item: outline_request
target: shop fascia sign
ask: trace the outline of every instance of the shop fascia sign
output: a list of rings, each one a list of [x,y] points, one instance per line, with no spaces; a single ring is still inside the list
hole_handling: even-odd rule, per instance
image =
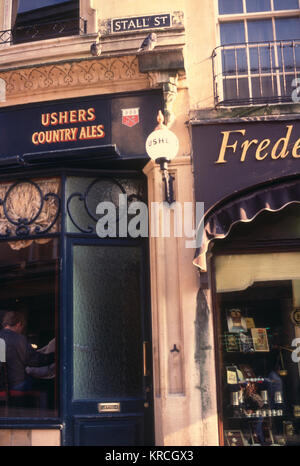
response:
[[[221,131],[222,136],[222,140],[218,156],[215,162],[217,164],[224,164],[230,162],[230,158],[236,155],[239,159],[240,162],[246,162],[248,157],[254,157],[258,161],[262,161],[268,158],[274,160],[283,159],[289,156],[296,159],[300,158],[300,137],[292,142],[292,137],[295,132],[294,124],[285,124],[282,129],[282,135],[275,139],[270,137],[250,138],[247,137],[247,132],[246,128],[235,129],[233,130]]]
[[[268,182],[292,175],[300,175],[300,119],[288,119],[283,119],[248,121],[206,122],[195,122],[192,127],[194,160],[197,201],[204,202],[206,211],[220,202],[246,189]]]

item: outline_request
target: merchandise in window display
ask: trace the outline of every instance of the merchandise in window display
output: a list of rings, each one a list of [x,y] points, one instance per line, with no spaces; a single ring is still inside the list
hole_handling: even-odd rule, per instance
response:
[[[265,328],[251,328],[252,340],[253,340],[254,350],[257,351],[268,352],[269,350],[268,339],[267,332]]]
[[[240,309],[230,309],[227,314],[227,320],[228,330],[230,333],[234,333],[247,332],[247,326],[245,318],[244,318]]]

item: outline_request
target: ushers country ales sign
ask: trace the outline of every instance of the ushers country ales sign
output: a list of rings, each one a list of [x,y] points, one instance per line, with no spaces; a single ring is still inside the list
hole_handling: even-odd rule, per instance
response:
[[[256,121],[245,121],[225,123],[193,124],[192,129],[194,165],[195,171],[195,178],[196,200],[204,203],[205,211],[231,195],[263,183],[292,175],[300,174],[300,120],[288,120]]]
[[[41,123],[44,128],[42,131],[35,131],[32,135],[32,143],[35,145],[68,142],[73,142],[85,140],[95,140],[105,138],[104,124],[90,124],[96,121],[97,117],[95,108],[91,108],[83,109],[63,110],[50,113],[41,113]]]
[[[147,136],[153,129],[158,111],[163,105],[162,93],[158,90],[145,92],[86,97],[64,100],[57,100],[0,109],[0,165],[2,157],[7,159],[11,156],[19,156],[37,154],[42,157],[45,152],[53,154],[57,151],[63,156],[63,152],[92,147],[94,151],[102,147],[116,146],[121,157],[147,156],[145,149],[145,141]]]

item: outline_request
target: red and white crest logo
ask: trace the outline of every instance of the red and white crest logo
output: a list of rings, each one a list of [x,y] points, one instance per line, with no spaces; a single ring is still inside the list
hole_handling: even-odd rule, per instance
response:
[[[132,108],[128,109],[122,109],[122,124],[128,126],[128,127],[132,127],[139,123],[139,108]]]

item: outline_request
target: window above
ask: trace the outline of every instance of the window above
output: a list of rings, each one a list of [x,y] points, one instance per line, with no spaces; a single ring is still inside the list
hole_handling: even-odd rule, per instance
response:
[[[293,91],[300,81],[300,0],[219,0],[219,28],[220,46],[215,49],[213,56],[216,103],[224,105],[238,105],[263,103],[292,102]]]
[[[273,11],[290,10],[297,10],[299,7],[299,0],[219,0],[218,6],[219,8],[219,15],[228,14],[248,13],[261,12]]]
[[[66,1],[56,0],[19,0],[17,15],[12,31],[12,37],[13,43],[20,43],[57,37],[76,35],[80,33],[79,8],[79,0],[73,0]]]

